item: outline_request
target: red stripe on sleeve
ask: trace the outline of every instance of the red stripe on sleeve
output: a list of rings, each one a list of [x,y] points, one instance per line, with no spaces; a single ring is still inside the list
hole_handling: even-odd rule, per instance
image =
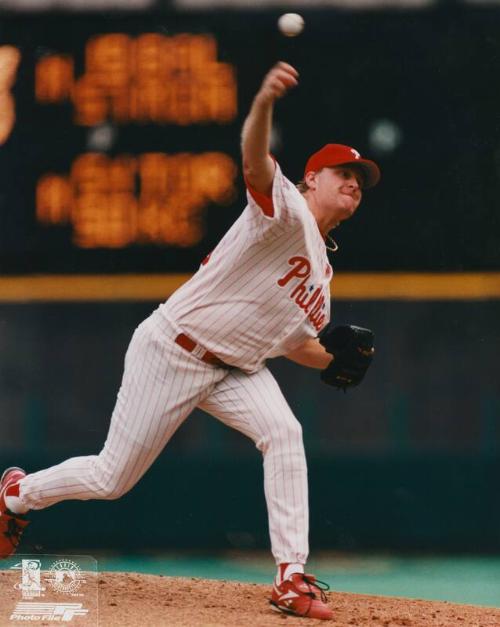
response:
[[[273,203],[272,196],[268,196],[254,189],[249,185],[248,181],[245,180],[246,186],[252,197],[262,210],[265,215],[269,217],[274,217],[274,208]]]

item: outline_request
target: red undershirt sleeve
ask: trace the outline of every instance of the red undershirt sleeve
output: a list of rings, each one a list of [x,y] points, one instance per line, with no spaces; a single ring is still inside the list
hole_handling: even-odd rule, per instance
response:
[[[264,214],[269,217],[274,217],[274,209],[272,195],[267,195],[254,189],[245,178],[245,184],[249,192],[254,200],[259,206]],[[270,155],[274,162],[275,161],[274,157]]]

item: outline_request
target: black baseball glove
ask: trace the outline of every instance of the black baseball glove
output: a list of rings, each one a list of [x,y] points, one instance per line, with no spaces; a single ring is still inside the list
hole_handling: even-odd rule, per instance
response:
[[[319,341],[334,358],[327,368],[321,372],[321,380],[328,384],[344,390],[350,387],[358,385],[364,377],[372,361],[374,352],[374,335],[371,330],[352,325],[343,325],[334,327],[330,322],[322,331],[319,336]]]

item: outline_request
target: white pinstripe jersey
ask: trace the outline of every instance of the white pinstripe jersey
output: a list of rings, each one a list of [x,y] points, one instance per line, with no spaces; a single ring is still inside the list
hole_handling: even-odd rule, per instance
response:
[[[183,332],[227,363],[248,372],[255,372],[264,365],[266,359],[283,355],[297,347],[308,338],[315,337],[330,319],[330,298],[329,285],[333,272],[327,257],[325,244],[314,217],[310,211],[304,198],[296,188],[282,173],[277,163],[272,192],[272,202],[267,205],[259,198],[260,206],[256,201],[257,193],[247,191],[248,204],[240,216],[191,279],[178,289],[160,308],[161,313]]]

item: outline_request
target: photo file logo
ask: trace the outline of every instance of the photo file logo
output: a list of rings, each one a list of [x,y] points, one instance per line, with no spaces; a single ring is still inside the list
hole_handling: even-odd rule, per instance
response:
[[[70,622],[75,616],[86,616],[89,610],[82,607],[82,603],[45,603],[23,602],[18,602],[9,619],[13,621],[41,621]]]
[[[5,607],[0,608],[0,625],[24,622],[41,624],[66,623],[73,621],[77,624],[83,618],[87,627],[97,627],[97,613],[94,619],[94,606],[98,604],[97,581],[97,561],[90,556],[39,555],[19,555],[6,565],[5,570],[10,570],[14,579],[12,587],[19,595],[9,608]],[[86,597],[78,600],[74,597]],[[56,598],[50,598],[56,593]]]

